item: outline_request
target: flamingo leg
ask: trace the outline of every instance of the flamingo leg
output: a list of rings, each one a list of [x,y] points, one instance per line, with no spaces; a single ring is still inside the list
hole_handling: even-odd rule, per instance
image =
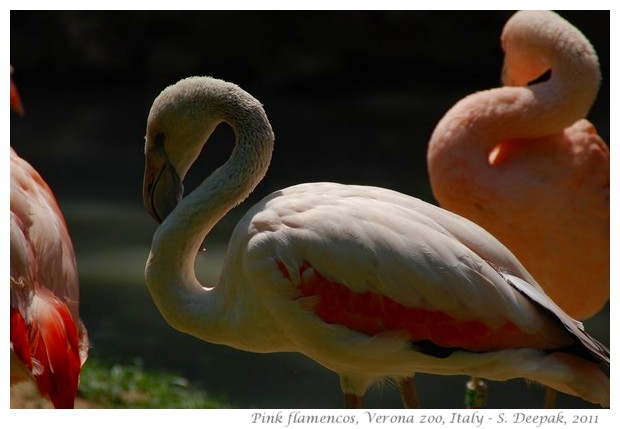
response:
[[[360,409],[362,404],[362,397],[351,393],[345,393],[344,396],[344,407],[348,409]]]
[[[545,401],[544,406],[546,409],[550,409],[555,408],[556,402],[557,391],[554,389],[550,388],[546,388],[545,397]]]
[[[487,398],[487,392],[488,388],[486,382],[479,378],[475,377],[471,377],[471,378],[466,384],[466,391],[465,404],[466,408],[471,409],[475,409],[486,408]]]
[[[414,376],[398,379],[398,385],[403,404],[405,408],[414,409],[420,408],[419,400],[415,383]]]

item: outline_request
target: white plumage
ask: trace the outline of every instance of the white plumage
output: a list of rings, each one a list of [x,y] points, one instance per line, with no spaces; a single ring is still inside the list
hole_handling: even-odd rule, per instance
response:
[[[323,183],[297,185],[269,195],[248,211],[233,232],[217,286],[204,288],[194,276],[195,257],[202,241],[216,222],[250,193],[267,171],[273,146],[273,132],[259,102],[235,85],[211,78],[188,78],[164,90],[153,104],[147,125],[144,200],[147,210],[162,223],[155,234],[145,274],[149,289],[161,313],[173,327],[208,341],[256,352],[294,351],[304,354],[339,374],[347,406],[358,406],[369,385],[386,376],[405,381],[417,371],[438,374],[468,374],[496,380],[524,377],[603,405],[609,405],[609,380],[595,362],[609,362],[609,352],[555,305],[508,250],[483,229],[461,217],[407,195],[380,188]],[[182,200],[182,180],[214,128],[223,120],[231,125],[238,141],[229,160]]]

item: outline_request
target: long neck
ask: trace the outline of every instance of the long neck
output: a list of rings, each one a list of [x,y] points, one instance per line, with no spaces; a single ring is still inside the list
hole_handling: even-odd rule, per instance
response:
[[[202,286],[195,275],[194,266],[196,256],[205,237],[213,227],[227,212],[246,198],[266,173],[271,157],[273,146],[273,133],[261,107],[251,114],[246,111],[240,113],[227,107],[225,121],[235,130],[236,143],[231,156],[226,163],[216,170],[197,188],[180,202],[173,212],[168,216],[155,233],[146,270],[146,279],[152,296],[164,318],[177,329],[205,339],[215,341],[226,336],[226,323],[227,305],[222,298],[223,292],[220,287],[211,288]]]
[[[545,56],[552,74],[549,80],[526,87],[503,87],[472,94],[459,102],[447,113],[437,126],[430,140],[428,156],[429,168],[435,168],[436,163],[472,163],[471,168],[488,168],[489,153],[499,143],[510,140],[533,138],[559,133],[576,121],[586,116],[596,98],[600,83],[600,72],[596,55],[588,41],[579,33],[562,29],[554,33],[553,46],[546,49]],[[443,164],[444,171],[448,164]]]

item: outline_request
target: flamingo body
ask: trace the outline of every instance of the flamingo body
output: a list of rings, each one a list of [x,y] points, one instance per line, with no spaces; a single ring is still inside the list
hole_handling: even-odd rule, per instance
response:
[[[361,398],[372,383],[388,376],[404,381],[416,371],[438,374],[474,374],[500,380],[522,376],[604,405],[609,403],[609,381],[596,362],[608,362],[608,351],[584,332],[582,327],[552,302],[509,250],[473,222],[417,199],[386,189],[330,183],[301,184],[272,193],[249,210],[234,229],[217,286],[204,288],[195,277],[194,261],[205,235],[225,213],[249,194],[268,169],[274,136],[261,104],[235,85],[213,78],[188,78],[164,90],[153,104],[147,125],[145,178],[143,191],[145,207],[161,224],[154,236],[146,269],[147,286],[161,313],[173,327],[207,341],[255,352],[300,352],[339,374],[348,405],[361,405]],[[238,141],[228,162],[211,174],[199,187],[181,200],[181,181],[213,130],[223,120],[231,125]]]
[[[475,93],[458,102],[439,122],[430,140],[428,151],[428,168],[433,194],[442,207],[468,218],[488,230],[512,251],[553,300],[575,319],[584,320],[596,314],[609,300],[610,242],[609,215],[610,156],[608,147],[597,134],[593,125],[584,118],[596,98],[600,81],[600,74],[596,53],[585,37],[574,27],[554,13],[543,11],[522,11],[514,15],[505,26],[502,36],[502,44],[505,50],[504,81],[508,86]],[[548,81],[524,86],[550,69],[553,73]]]
[[[78,276],[73,248],[63,216],[51,190],[34,168],[11,149],[10,158],[11,187],[10,196],[11,226],[10,231],[10,293],[11,385],[25,381],[35,382],[41,395],[50,399],[56,408],[73,408],[78,387],[80,370],[87,355],[88,343],[86,330],[80,320],[78,312],[79,298]]]

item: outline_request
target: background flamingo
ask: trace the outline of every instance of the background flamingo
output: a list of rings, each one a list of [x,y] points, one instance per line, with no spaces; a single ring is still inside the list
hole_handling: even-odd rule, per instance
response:
[[[506,24],[501,38],[505,56],[502,78],[506,87],[476,93],[458,102],[438,124],[430,140],[428,151],[428,167],[433,193],[441,206],[467,217],[485,228],[510,248],[551,297],[571,316],[581,320],[592,317],[608,302],[610,265],[609,198],[610,168],[608,147],[597,134],[593,125],[584,119],[596,98],[601,80],[596,52],[583,34],[555,13],[544,11],[522,11],[515,14]],[[547,81],[526,86],[550,70],[552,75]]]
[[[11,220],[10,237],[10,273],[11,365],[10,386],[25,381],[34,381],[41,395],[49,398],[56,408],[73,408],[78,387],[80,370],[88,355],[88,342],[86,330],[80,320],[78,312],[79,296],[78,274],[72,245],[64,219],[52,192],[40,175],[11,148],[11,180],[10,203]],[[20,97],[11,79],[11,108],[23,113]]]
[[[502,35],[502,45],[505,51],[503,79],[507,86],[473,94],[458,102],[440,121],[431,138],[428,149],[428,167],[433,193],[442,207],[460,214],[482,226],[510,248],[552,299],[574,318],[584,320],[596,314],[609,300],[610,244],[609,219],[609,195],[610,173],[609,150],[591,123],[584,119],[596,98],[600,82],[600,74],[596,53],[586,38],[576,29],[555,13],[543,11],[524,11],[516,14],[508,21]],[[552,76],[546,81],[525,86],[549,70]]]
[[[145,152],[146,158],[143,193],[145,208],[161,223],[154,236],[146,268],[146,279],[151,295],[164,318],[177,329],[207,341],[255,352],[300,352],[339,374],[346,406],[357,407],[368,387],[376,381],[390,376],[406,387],[413,373],[472,374],[499,380],[524,377],[605,406],[609,405],[609,380],[595,362],[608,362],[608,351],[551,301],[509,251],[484,230],[465,219],[414,198],[387,189],[324,183],[298,185],[273,193],[254,206],[239,222],[230,240],[217,287],[202,287],[194,272],[195,259],[206,235],[230,209],[244,200],[264,176],[271,160],[274,136],[261,103],[235,85],[211,78],[188,78],[166,89],[155,99],[148,118]],[[236,144],[230,159],[203,181],[197,189],[182,199],[183,179],[218,123],[227,122],[235,132]],[[403,389],[404,404],[413,405],[411,390]]]

